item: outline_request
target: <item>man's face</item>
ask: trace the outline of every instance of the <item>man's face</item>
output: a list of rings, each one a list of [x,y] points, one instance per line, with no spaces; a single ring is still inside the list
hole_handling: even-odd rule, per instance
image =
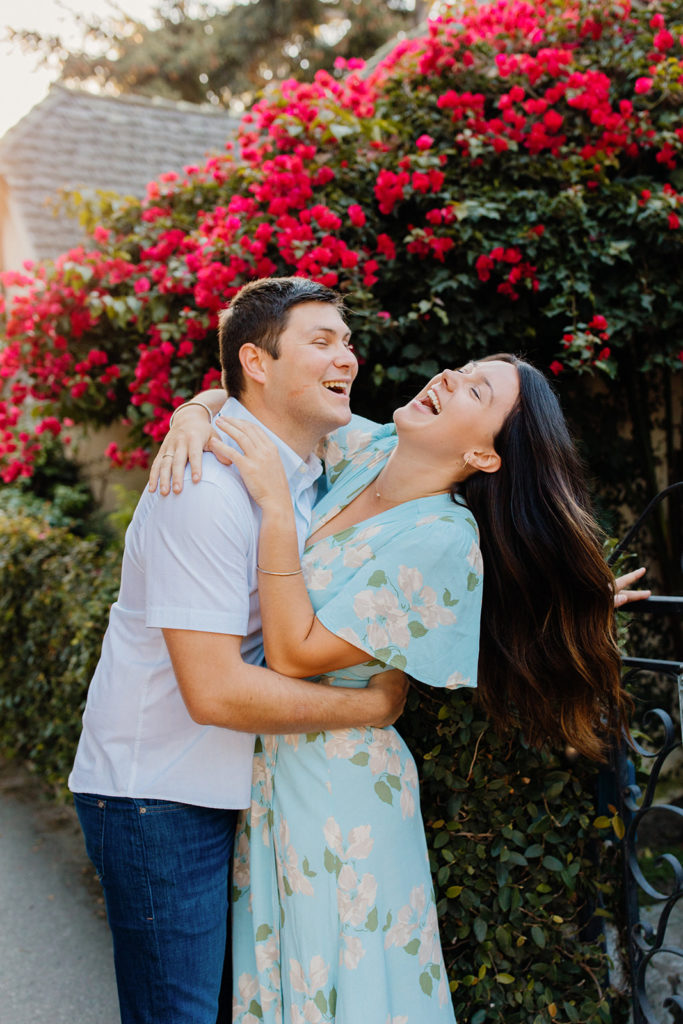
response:
[[[350,332],[337,309],[331,304],[320,302],[305,302],[290,309],[286,326],[279,339],[279,359],[266,356],[264,362],[265,383],[263,397],[269,413],[277,418],[278,432],[285,438],[290,431],[303,439],[310,438],[311,447],[324,435],[350,421],[350,387],[357,374],[358,364],[350,345]]]

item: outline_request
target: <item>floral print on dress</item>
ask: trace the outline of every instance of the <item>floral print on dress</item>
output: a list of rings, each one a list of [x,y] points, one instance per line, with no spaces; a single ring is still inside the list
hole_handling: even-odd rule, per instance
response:
[[[235,989],[232,1020],[237,1024],[454,1024],[419,802],[418,774],[414,760],[396,729],[353,728],[260,739],[257,745],[251,808],[242,817],[235,853],[233,946]],[[443,687],[475,685],[482,578],[477,528],[470,512],[443,494],[404,504],[310,545],[301,563],[315,612],[326,627],[367,653],[361,664],[321,677],[320,684],[362,687],[388,664],[402,667],[420,681]],[[314,511],[313,531],[330,520],[377,475],[397,441],[393,429],[356,418],[327,441],[327,474],[330,487]]]

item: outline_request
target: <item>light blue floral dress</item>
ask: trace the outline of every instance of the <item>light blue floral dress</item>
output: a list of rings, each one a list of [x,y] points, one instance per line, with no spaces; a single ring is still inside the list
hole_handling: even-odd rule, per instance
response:
[[[351,728],[305,735],[266,736],[257,741],[251,809],[243,815],[234,862],[233,1021],[242,1024],[453,1024],[454,1018],[438,933],[438,925],[419,801],[416,762],[395,729]],[[475,685],[482,584],[477,528],[469,510],[453,503],[448,494],[410,501],[307,547],[302,562],[309,592],[318,617],[329,630],[368,652],[367,662],[320,679],[322,684],[364,687],[370,676],[389,665],[401,668],[422,682],[449,688]],[[395,429],[357,417],[330,438],[325,455],[328,490],[314,510],[313,532],[339,512],[378,474],[396,443]]]

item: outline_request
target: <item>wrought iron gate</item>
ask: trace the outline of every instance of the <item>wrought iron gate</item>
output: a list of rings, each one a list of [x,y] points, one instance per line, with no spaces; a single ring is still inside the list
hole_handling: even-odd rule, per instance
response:
[[[618,809],[626,828],[623,845],[624,899],[628,963],[634,1024],[683,1024],[683,949],[675,945],[667,935],[673,910],[683,895],[683,866],[675,855],[666,852],[655,862],[665,870],[665,883],[653,884],[642,870],[637,842],[639,830],[649,815],[656,813],[671,821],[676,817],[683,820],[683,808],[672,804],[655,804],[655,793],[663,765],[670,753],[680,745],[681,738],[670,715],[661,708],[646,713],[644,723],[647,734],[656,733],[657,737],[650,749],[636,743],[637,753],[651,765],[644,794],[635,782],[628,748],[624,745],[617,753],[615,767]],[[629,657],[623,660],[628,669],[625,682],[640,672],[645,671],[671,680],[677,690],[683,728],[683,662]],[[682,616],[683,612],[683,597],[663,596],[629,605],[629,612],[656,617]],[[675,965],[668,981],[672,991],[653,999],[648,992],[648,971],[662,955],[668,956]],[[634,539],[647,517],[660,502],[683,488],[683,481],[666,489],[653,500],[612,555],[611,561]],[[642,893],[649,903],[648,920],[642,920]]]

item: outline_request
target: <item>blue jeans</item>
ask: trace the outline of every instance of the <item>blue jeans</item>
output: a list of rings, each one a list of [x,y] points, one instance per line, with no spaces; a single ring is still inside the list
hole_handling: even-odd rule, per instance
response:
[[[103,887],[109,924],[112,932],[117,983],[122,1024],[216,1024],[227,937],[229,878],[237,812],[151,799],[116,798],[86,794],[73,795],[87,850]]]

